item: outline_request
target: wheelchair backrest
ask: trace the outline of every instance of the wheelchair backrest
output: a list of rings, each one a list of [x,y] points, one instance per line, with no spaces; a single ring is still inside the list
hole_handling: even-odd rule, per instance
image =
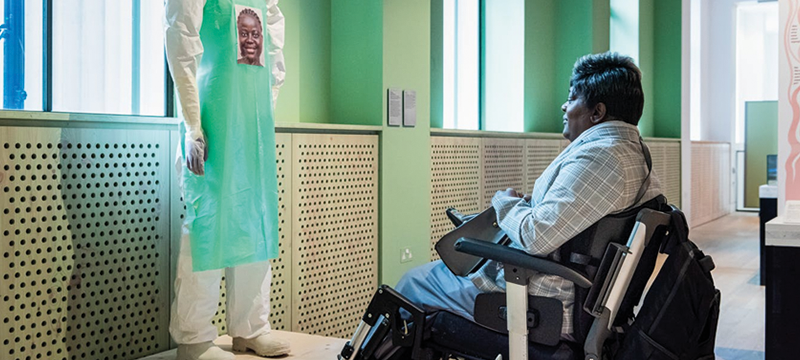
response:
[[[662,194],[639,206],[616,214],[608,215],[588,228],[559,248],[560,263],[584,274],[590,281],[595,282],[598,268],[609,244],[613,243],[622,244],[626,243],[635,225],[637,216],[642,209],[664,210],[668,208],[666,204],[666,199]],[[627,318],[635,305],[638,301],[649,277],[649,273],[644,277],[648,267],[652,273],[658,251],[658,245],[651,243],[645,251],[632,281],[631,286],[620,307],[623,311],[618,318]],[[573,309],[573,322],[574,336],[580,344],[586,339],[594,317],[583,309],[583,305],[589,295],[589,290],[575,286],[575,305]],[[662,234],[655,234],[654,239],[659,243]]]

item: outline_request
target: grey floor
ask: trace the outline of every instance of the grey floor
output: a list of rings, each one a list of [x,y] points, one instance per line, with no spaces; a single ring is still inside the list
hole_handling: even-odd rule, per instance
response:
[[[759,219],[757,213],[735,213],[691,229],[689,236],[705,253],[712,256],[717,268],[712,272],[716,286],[722,291],[722,304],[715,351],[718,360],[757,360],[764,359],[764,341],[765,288],[759,285]]]

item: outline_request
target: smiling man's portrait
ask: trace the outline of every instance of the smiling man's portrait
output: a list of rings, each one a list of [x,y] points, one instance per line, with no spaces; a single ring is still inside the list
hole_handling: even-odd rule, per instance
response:
[[[264,67],[265,57],[263,50],[263,27],[261,19],[261,10],[242,6],[236,6],[237,20],[238,44],[238,64],[243,64],[260,66]]]

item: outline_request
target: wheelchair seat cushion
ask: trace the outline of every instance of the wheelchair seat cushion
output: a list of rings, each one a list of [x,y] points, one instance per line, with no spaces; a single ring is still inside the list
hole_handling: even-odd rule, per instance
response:
[[[426,347],[442,349],[452,352],[456,355],[471,359],[495,359],[498,354],[502,354],[504,359],[508,359],[509,353],[508,347],[509,341],[507,335],[496,332],[452,313],[445,311],[441,311],[428,316],[428,321],[431,325]],[[529,359],[565,360],[582,359],[583,353],[580,345],[570,342],[562,341],[553,347],[529,342]]]

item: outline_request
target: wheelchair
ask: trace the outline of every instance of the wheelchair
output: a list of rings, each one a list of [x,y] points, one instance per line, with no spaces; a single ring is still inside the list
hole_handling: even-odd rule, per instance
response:
[[[487,258],[502,263],[505,269],[506,293],[482,293],[475,299],[474,322],[447,311],[427,313],[385,284],[378,289],[352,338],[341,351],[338,360],[405,359],[424,360],[445,359],[492,360],[501,359],[522,360],[529,359],[598,360],[610,358],[612,339],[620,333],[624,325],[631,323],[647,284],[656,266],[656,260],[670,227],[672,212],[681,210],[666,204],[664,196],[658,196],[642,206],[607,216],[584,231],[559,249],[561,258],[570,260],[557,262],[505,246],[500,228],[480,233],[476,239],[455,231],[457,239],[448,243],[444,237],[437,246],[444,243],[475,262],[470,271],[478,269]],[[529,278],[537,274],[557,275],[574,283],[575,301],[573,308],[573,339],[565,340],[561,335],[563,316],[562,303],[557,299],[533,296],[528,293]],[[459,230],[465,227],[476,215],[464,216],[448,209],[448,215]],[[390,343],[396,351],[376,357],[376,351]],[[460,270],[447,266],[458,275]]]

